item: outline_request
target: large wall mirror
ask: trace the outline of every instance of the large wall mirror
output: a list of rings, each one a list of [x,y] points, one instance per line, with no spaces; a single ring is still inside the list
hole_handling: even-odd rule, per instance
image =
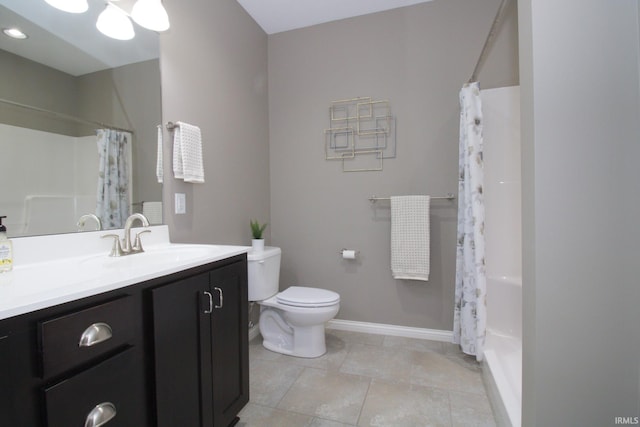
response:
[[[88,0],[90,10],[81,14],[67,13],[53,8],[43,0],[0,0],[0,29],[17,27],[27,35],[27,39],[14,39],[0,33],[0,215],[4,215],[9,237],[62,233],[96,229],[90,218],[81,228],[77,224],[81,215],[98,213],[97,198],[101,159],[99,138],[116,139],[124,135],[127,142],[124,149],[127,161],[124,165],[127,186],[126,201],[128,213],[146,211],[151,223],[162,223],[162,187],[156,176],[157,126],[161,124],[161,100],[158,34],[134,25],[136,35],[132,40],[124,41],[107,38],[96,29],[96,19],[105,7],[105,1]],[[104,221],[103,228],[121,228],[117,222]],[[117,3],[126,10],[128,0],[121,0]]]

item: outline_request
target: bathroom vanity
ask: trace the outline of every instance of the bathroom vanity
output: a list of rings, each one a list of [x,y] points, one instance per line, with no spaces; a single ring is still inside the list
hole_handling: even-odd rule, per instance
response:
[[[247,247],[169,244],[167,226],[153,227],[143,253],[119,258],[108,258],[109,242],[99,238],[105,232],[85,233],[80,237],[87,240],[82,254],[51,259],[40,240],[28,259],[19,259],[23,239],[16,239],[16,268],[0,278],[0,424],[7,427],[136,426],[227,426],[235,422],[237,414],[249,400],[248,354]],[[48,238],[71,239],[73,235]]]

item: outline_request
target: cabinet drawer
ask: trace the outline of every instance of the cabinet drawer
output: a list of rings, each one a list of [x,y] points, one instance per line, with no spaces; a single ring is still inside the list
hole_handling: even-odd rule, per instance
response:
[[[39,323],[40,348],[43,378],[47,378],[64,372],[89,361],[132,341],[134,334],[136,318],[134,311],[134,302],[132,297],[128,296],[99,305]]]
[[[137,362],[135,348],[130,348],[85,371],[44,390],[46,411],[47,427],[93,426],[104,425],[108,427],[126,427],[146,425],[146,403],[144,391],[144,382],[141,376],[143,371]],[[93,422],[87,422],[87,418],[92,418]]]

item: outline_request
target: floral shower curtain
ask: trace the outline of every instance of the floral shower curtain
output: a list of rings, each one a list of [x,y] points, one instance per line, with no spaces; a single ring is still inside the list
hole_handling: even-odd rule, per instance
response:
[[[464,86],[460,92],[460,105],[459,168],[459,191],[457,238],[456,279],[454,317],[454,342],[460,344],[463,352],[475,356],[479,362],[483,357],[486,327],[486,283],[484,225],[483,162],[482,111],[479,84],[475,82]]]
[[[126,132],[100,128],[97,132],[97,144],[99,156],[99,173],[97,191],[97,200],[96,215],[101,219],[104,229],[117,228],[122,228],[130,213],[129,188],[129,146],[132,135]]]

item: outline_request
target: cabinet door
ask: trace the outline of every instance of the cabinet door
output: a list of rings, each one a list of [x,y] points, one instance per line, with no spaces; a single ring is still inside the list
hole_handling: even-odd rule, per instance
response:
[[[0,426],[5,427],[42,427],[44,422],[41,410],[41,391],[39,387],[41,382],[37,376],[38,359],[37,354],[37,344],[35,328],[29,329],[25,323],[20,322],[2,321],[0,325]]]
[[[211,334],[207,331],[210,315],[205,313],[201,306],[201,297],[204,291],[208,291],[209,285],[208,274],[204,273],[152,290],[154,351],[155,361],[156,409],[158,427],[203,426],[204,421],[201,411],[201,388],[202,380],[200,364],[200,353],[208,347],[210,353],[210,338],[203,341],[201,335]],[[198,326],[203,324],[204,331]]]
[[[218,427],[228,426],[248,401],[249,397],[248,329],[248,305],[247,272],[245,263],[236,263],[215,270],[210,273],[210,280],[211,292],[214,298],[214,306],[212,320],[213,393],[213,409],[214,425]]]
[[[248,362],[248,314],[246,262],[238,262],[152,290],[155,363],[157,426],[162,427],[225,427],[231,424],[237,414],[249,400]]]
[[[0,336],[0,413],[5,420],[3,421],[10,424],[12,417],[8,419],[12,411],[10,410],[11,406],[11,383],[9,373],[9,336]],[[0,335],[2,335],[1,331]]]

